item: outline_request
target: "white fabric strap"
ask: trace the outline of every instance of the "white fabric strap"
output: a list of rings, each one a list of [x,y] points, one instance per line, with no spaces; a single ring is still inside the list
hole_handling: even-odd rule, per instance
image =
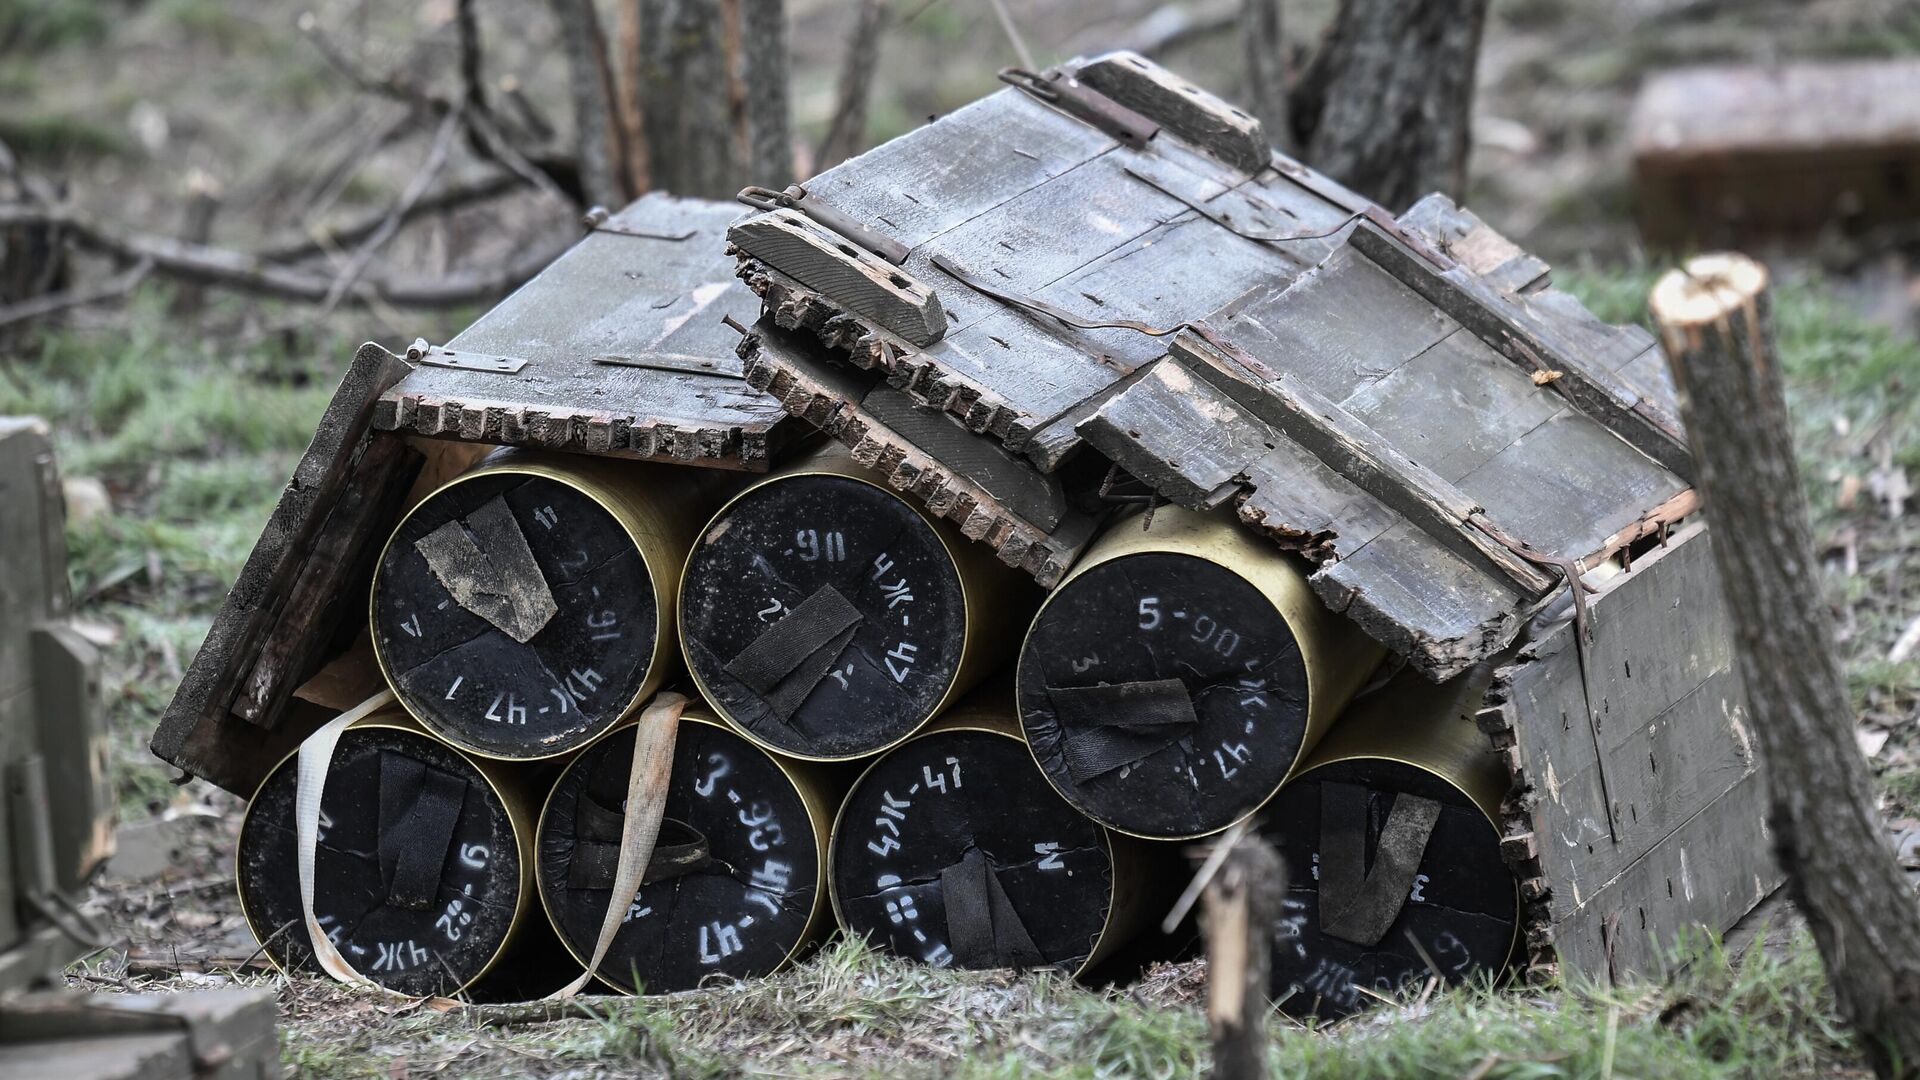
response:
[[[323,791],[339,738],[353,723],[395,702],[395,694],[389,689],[380,692],[322,726],[301,743],[297,756],[296,827],[297,860],[302,914],[315,959],[324,972],[339,981],[353,985],[371,987],[390,993],[356,971],[342,956],[319,923],[314,910],[316,852]]]
[[[584,973],[571,984],[549,996],[548,1000],[564,1000],[574,997],[593,980],[640,889],[662,824],[674,757],[678,724],[689,699],[677,692],[661,692],[641,711],[636,724],[634,749],[625,802],[621,844],[610,901],[591,958]]]

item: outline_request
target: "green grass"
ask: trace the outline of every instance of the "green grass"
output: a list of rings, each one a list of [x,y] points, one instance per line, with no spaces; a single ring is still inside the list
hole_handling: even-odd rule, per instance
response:
[[[1150,977],[1133,989],[1088,990],[1055,973],[975,973],[935,969],[875,954],[860,943],[841,941],[795,970],[767,979],[647,999],[587,999],[557,1022],[509,1023],[490,1010],[439,1014],[421,1010],[341,1024],[335,1004],[349,993],[305,978],[291,986],[308,1017],[291,1019],[285,1052],[302,1077],[385,1075],[400,1046],[419,1069],[449,1053],[459,1076],[549,1075],[584,1068],[596,1075],[941,1077],[968,1078],[1181,1078],[1199,1075],[1207,1064],[1207,1026],[1192,980]],[[1658,1077],[1664,1079],[1827,1076],[1858,1068],[1809,941],[1801,935],[1777,954],[1756,949],[1737,965],[1713,942],[1689,950],[1672,982],[1519,990],[1472,987],[1436,993],[1315,1032],[1274,1016],[1269,1025],[1272,1076],[1484,1078]]]

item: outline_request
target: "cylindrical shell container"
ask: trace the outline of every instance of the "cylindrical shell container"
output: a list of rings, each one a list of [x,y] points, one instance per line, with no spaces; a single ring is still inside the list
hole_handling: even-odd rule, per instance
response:
[[[1254,813],[1280,786],[1377,663],[1382,651],[1350,622],[1327,610],[1309,588],[1302,564],[1225,517],[1164,507],[1115,522],[1049,596],[1032,622],[1018,665],[1017,702],[1024,733],[1043,772],[1072,806],[1116,831],[1149,839],[1186,839],[1217,832]]]
[[[682,581],[679,619],[688,667],[706,700],[749,739],[771,750],[806,760],[844,760],[879,752],[909,737],[1011,653],[1003,622],[1023,617],[1031,587],[990,553],[854,464],[843,448],[827,447],[748,487],[720,509],[693,545]]]
[[[1054,967],[1076,976],[1112,953],[1152,921],[1150,868],[1170,860],[1151,844],[1118,835],[1071,809],[1040,773],[1023,744],[1008,706],[998,708],[963,706],[873,762],[848,792],[835,825],[829,869],[839,925],[884,950],[937,965],[972,969]]]
[[[429,494],[403,518],[380,557],[371,593],[371,629],[378,661],[401,702],[423,725],[461,748],[486,758],[520,759],[549,758],[577,748],[613,726],[656,689],[677,664],[674,615],[679,572],[695,528],[710,505],[693,470],[582,456],[503,453]]]
[[[745,978],[777,972],[819,940],[831,924],[823,876],[833,801],[840,792],[820,770],[776,759],[709,715],[689,711],[679,723],[663,824],[643,883],[596,974],[621,992],[668,992],[692,988],[711,975]],[[573,759],[553,786],[540,820],[538,877],[541,899],[564,944],[583,965],[590,959],[613,895],[636,732],[630,723],[614,730]]]
[[[398,709],[370,716],[342,734],[328,769],[315,852],[314,913],[345,961],[366,979],[401,994],[455,996],[488,975],[518,935],[522,922],[538,920],[532,877],[532,823],[523,793],[491,769],[416,728]],[[317,971],[301,912],[296,833],[297,751],[274,768],[250,800],[237,843],[237,880],[244,916],[276,966]]]
[[[1287,890],[1273,944],[1272,991],[1281,1009],[1297,1017],[1337,1018],[1421,985],[1434,975],[1451,984],[1503,969],[1516,945],[1519,917],[1518,883],[1501,857],[1498,815],[1507,776],[1472,718],[1488,680],[1479,670],[1438,688],[1411,672],[1353,704],[1263,814],[1263,831],[1276,845],[1287,869]]]

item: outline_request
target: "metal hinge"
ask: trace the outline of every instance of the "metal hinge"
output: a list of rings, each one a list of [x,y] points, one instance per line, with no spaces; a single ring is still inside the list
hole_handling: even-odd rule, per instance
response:
[[[1025,69],[1010,67],[999,71],[1000,80],[1094,127],[1132,149],[1141,150],[1160,131],[1160,125],[1138,112],[1121,104],[1078,81],[1072,74],[1058,67],[1037,73]]]
[[[529,363],[526,359],[463,351],[457,352],[438,346],[431,345],[423,338],[417,338],[404,355],[408,361],[429,366],[496,374],[517,374]]]

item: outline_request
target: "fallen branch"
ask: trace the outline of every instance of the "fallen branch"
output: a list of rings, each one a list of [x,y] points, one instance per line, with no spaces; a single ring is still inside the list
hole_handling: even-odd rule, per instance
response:
[[[324,315],[332,311],[347,292],[360,278],[376,254],[397,233],[407,214],[426,192],[445,165],[455,139],[462,129],[466,103],[463,99],[442,121],[426,159],[389,211],[381,225],[356,249],[336,276],[323,301],[319,314]]]
[[[119,298],[132,291],[151,273],[153,267],[151,261],[141,260],[121,274],[91,285],[81,286],[55,293],[44,294],[0,309],[0,327],[47,316],[60,311]]]
[[[71,243],[127,263],[150,262],[153,272],[189,282],[304,302],[324,301],[333,285],[332,276],[270,262],[252,254],[145,233],[119,231],[81,218],[70,206],[39,207],[15,203],[0,203],[0,227],[58,225],[66,230]],[[385,303],[400,307],[439,307],[459,305],[498,296],[526,281],[574,243],[573,236],[531,246],[522,245],[519,257],[492,267],[457,272],[436,278],[365,278],[347,291],[343,299],[362,304]]]
[[[256,251],[258,258],[273,262],[296,262],[325,255],[334,250],[359,245],[383,227],[391,212],[390,208],[368,214],[350,223],[336,227],[316,226],[308,237],[291,239]],[[402,225],[422,216],[454,210],[502,196],[519,188],[527,181],[514,173],[491,173],[481,178],[454,182],[415,201],[401,216]]]

